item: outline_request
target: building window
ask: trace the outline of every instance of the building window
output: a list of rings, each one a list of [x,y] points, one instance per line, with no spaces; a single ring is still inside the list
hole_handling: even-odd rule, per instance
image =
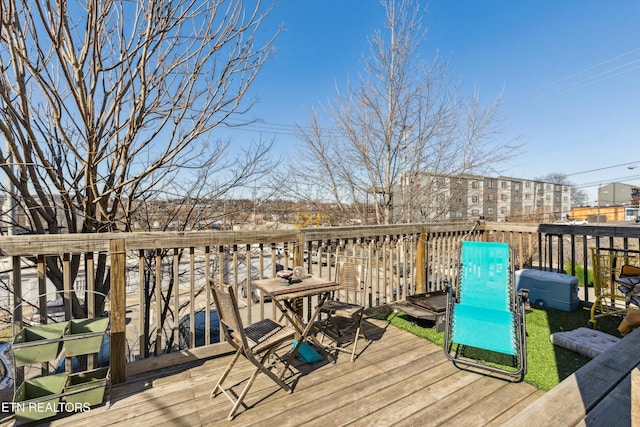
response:
[[[493,180],[489,180],[487,185],[488,185],[489,188],[494,188],[494,184],[495,185]]]
[[[502,207],[500,211],[502,215],[503,214],[506,214],[507,212],[507,211],[506,207]]]
[[[477,189],[479,188],[479,184],[478,181],[474,180],[472,182],[472,189]]]
[[[503,180],[500,184],[500,186],[503,190],[504,189],[508,188],[508,182],[504,181]]]
[[[525,188],[529,189],[531,186],[531,182],[525,182]]]
[[[493,194],[489,194],[487,197],[488,201],[494,201],[494,196]]]
[[[471,212],[474,217],[476,217],[480,215],[480,211],[477,209],[473,209]]]
[[[479,197],[477,196],[472,196],[471,199],[472,203],[478,203],[479,201]]]
[[[506,194],[502,194],[501,196],[501,200],[504,201],[508,201],[508,196]]]

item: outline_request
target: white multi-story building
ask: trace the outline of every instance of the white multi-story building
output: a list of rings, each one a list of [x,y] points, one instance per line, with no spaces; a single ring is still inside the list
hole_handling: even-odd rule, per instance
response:
[[[506,177],[495,178],[476,175],[465,175],[451,176],[421,173],[413,176],[400,191],[402,194],[395,193],[394,198],[396,221],[400,222],[413,221],[446,221],[471,220],[483,218],[490,221],[510,221],[514,222],[539,221],[554,221],[568,216],[570,212],[570,200],[571,189],[568,185]]]

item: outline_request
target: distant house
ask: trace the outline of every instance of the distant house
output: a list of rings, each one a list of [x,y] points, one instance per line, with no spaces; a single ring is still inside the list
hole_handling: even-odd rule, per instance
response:
[[[637,207],[640,200],[640,188],[624,183],[615,182],[599,187],[598,192],[598,204],[601,207],[616,206],[628,206],[633,205]]]

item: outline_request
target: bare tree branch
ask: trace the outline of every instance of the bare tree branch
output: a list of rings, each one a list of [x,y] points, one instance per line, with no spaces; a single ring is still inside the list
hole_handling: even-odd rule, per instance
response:
[[[178,172],[189,169],[207,168],[207,183],[215,182],[211,193],[219,197],[258,178],[269,165],[268,153],[272,145],[260,143],[242,153],[243,160],[238,164],[228,143],[217,138],[214,130],[230,117],[241,115],[252,106],[245,94],[271,53],[272,43],[279,30],[269,36],[261,32],[261,24],[271,9],[263,7],[260,1],[246,2],[235,0],[88,0],[82,1],[52,0],[0,0],[0,130],[6,145],[0,148],[0,168],[7,180],[0,180],[0,188],[13,196],[28,222],[18,224],[36,233],[95,232],[129,229],[140,200],[160,196],[159,189],[171,183],[179,186]],[[62,277],[55,261],[47,273],[52,278]],[[106,288],[107,269],[95,268],[105,273],[95,281]]]
[[[471,98],[460,97],[448,64],[437,56],[429,63],[421,59],[419,49],[425,37],[420,6],[416,1],[387,0],[382,2],[387,12],[383,29],[375,32],[369,40],[369,54],[363,58],[364,68],[355,85],[348,83],[343,93],[337,91],[335,99],[321,110],[326,121],[321,120],[319,110],[311,110],[308,125],[297,127],[299,137],[304,143],[302,158],[307,163],[296,169],[299,178],[293,182],[312,182],[328,192],[341,211],[348,205],[358,211],[372,202],[377,222],[424,220],[419,211],[408,206],[430,206],[436,195],[430,186],[416,186],[423,174],[453,176],[459,174],[484,172],[496,168],[499,162],[510,156],[517,146],[503,143],[497,103],[483,107],[475,93]],[[435,211],[429,213],[429,221],[444,218],[450,210],[444,200]],[[393,208],[402,208],[403,218],[393,216]]]

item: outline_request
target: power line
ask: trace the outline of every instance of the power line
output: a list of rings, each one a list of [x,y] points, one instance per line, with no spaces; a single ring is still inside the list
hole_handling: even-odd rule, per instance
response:
[[[588,183],[577,185],[572,185],[573,188],[586,188],[595,187],[599,186],[603,184],[614,183],[621,182],[621,180],[625,180],[636,179],[640,178],[640,175],[633,175],[629,176],[614,178],[609,178],[604,180],[594,181]]]
[[[636,48],[631,50],[617,56],[604,61],[600,63],[582,70],[563,78],[534,90],[530,92],[524,94],[515,100],[529,96],[546,89],[583,74],[624,57],[637,52],[640,52],[640,48]]]
[[[526,101],[509,109],[507,107],[507,112],[513,113],[522,111],[526,109],[549,101],[557,98],[589,87],[635,70],[640,69],[640,64],[634,67],[622,72],[617,73],[589,83],[589,80],[593,80],[595,77],[585,80],[576,83],[572,86],[561,88],[553,92],[541,96],[537,99]],[[640,63],[640,59],[636,62]],[[577,86],[581,84],[583,86]]]
[[[569,176],[579,175],[582,174],[595,172],[614,168],[618,167],[627,166],[638,165],[640,164],[640,160],[636,160],[638,161],[633,161],[631,162],[614,165],[597,168],[584,171],[577,172],[565,175],[568,177]]]
[[[603,61],[524,94],[513,100],[505,102],[505,107],[508,113],[518,112],[530,107],[549,101],[563,95],[583,89],[630,72],[640,69],[640,59],[636,59],[567,85],[548,92],[552,88],[607,65],[640,51],[638,47],[616,56]],[[256,121],[245,123],[241,121],[227,120],[228,129],[297,137],[296,129],[307,130],[315,130],[310,126],[304,126],[293,123],[289,124],[264,121]],[[338,129],[321,126],[320,131],[326,134],[340,135],[341,133]]]

